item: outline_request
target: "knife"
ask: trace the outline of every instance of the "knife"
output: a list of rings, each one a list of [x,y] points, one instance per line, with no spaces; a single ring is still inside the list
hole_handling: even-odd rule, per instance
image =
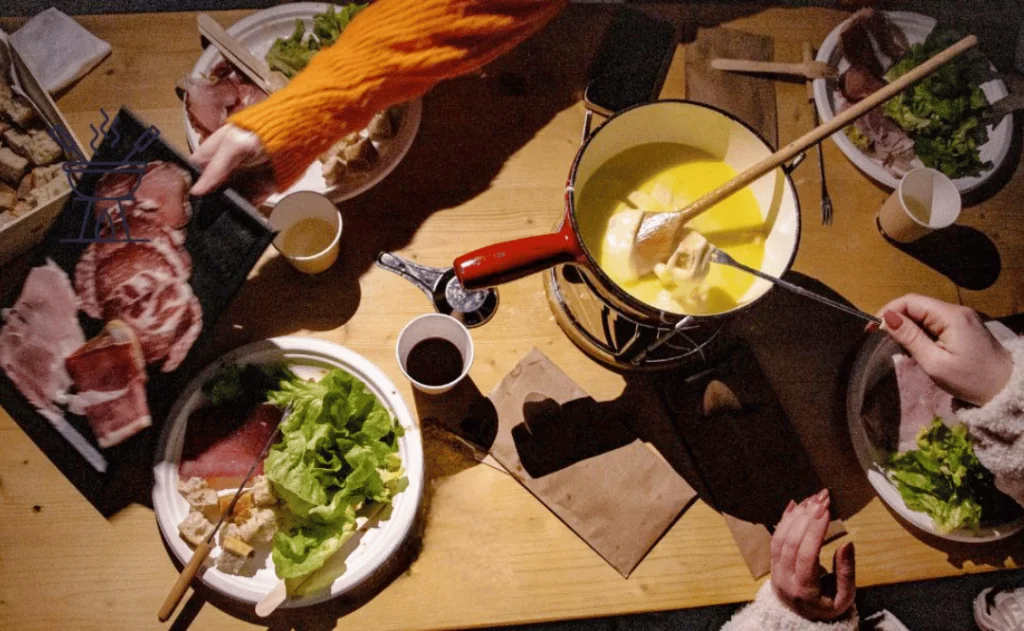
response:
[[[254,461],[227,508],[222,513],[220,518],[207,538],[197,546],[189,562],[182,571],[159,611],[158,617],[161,622],[165,622],[172,614],[181,600],[186,590],[212,549],[217,532],[225,520],[232,512],[244,490],[246,485],[253,476],[260,463],[264,460],[280,431],[281,426],[291,411],[291,405],[285,410],[279,423],[263,447],[260,453]]]
[[[288,83],[288,79],[283,73],[271,70],[265,62],[254,55],[236,39],[227,33],[220,24],[207,14],[201,12],[197,17],[197,23],[200,34],[216,47],[227,60],[252,80],[262,89],[269,94],[281,89]]]

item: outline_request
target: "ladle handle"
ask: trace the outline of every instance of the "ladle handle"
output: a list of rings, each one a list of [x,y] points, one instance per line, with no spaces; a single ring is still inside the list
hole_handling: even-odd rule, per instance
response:
[[[977,44],[977,37],[969,35],[847,109],[754,165],[722,186],[706,194],[679,212],[682,226],[727,197],[744,188],[754,181],[777,168],[798,154],[821,141],[932,73],[938,68]]]
[[[380,252],[377,257],[377,265],[383,269],[390,271],[407,280],[419,288],[433,301],[438,280],[443,276],[445,270],[419,264],[389,252]]]
[[[572,262],[580,257],[580,244],[567,221],[563,229],[556,233],[524,238],[491,245],[460,256],[454,262],[455,274],[465,289],[474,290],[495,286],[533,274],[560,263]]]

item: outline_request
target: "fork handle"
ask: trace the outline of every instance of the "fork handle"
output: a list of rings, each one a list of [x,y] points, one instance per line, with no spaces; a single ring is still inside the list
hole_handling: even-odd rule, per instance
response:
[[[780,286],[794,293],[821,303],[867,321],[879,325],[883,324],[880,319],[855,308],[836,301],[774,276],[767,274],[738,262],[730,257],[727,264]]]

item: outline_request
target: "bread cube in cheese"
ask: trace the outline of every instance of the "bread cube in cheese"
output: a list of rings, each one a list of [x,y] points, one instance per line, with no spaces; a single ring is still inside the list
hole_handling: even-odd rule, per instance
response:
[[[214,525],[204,517],[202,513],[193,510],[189,512],[188,516],[180,523],[178,527],[180,535],[188,542],[194,546],[198,545],[207,539],[213,530]]]

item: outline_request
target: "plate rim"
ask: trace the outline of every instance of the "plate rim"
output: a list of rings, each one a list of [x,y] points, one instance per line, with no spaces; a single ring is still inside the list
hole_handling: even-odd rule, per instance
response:
[[[996,154],[992,168],[978,176],[970,176],[954,179],[954,184],[961,195],[969,193],[983,186],[1001,169],[1008,158],[1012,142],[1013,112],[991,129],[989,143],[996,142],[995,149]],[[893,191],[900,181],[886,171],[884,167],[855,146],[843,133],[837,132],[831,135],[832,140],[845,156],[857,169],[877,183]],[[814,79],[813,84],[814,104],[820,121],[824,124],[835,117],[825,79]],[[915,23],[931,32],[938,23],[936,19],[926,15],[909,11],[881,11],[895,23]],[[839,34],[853,18],[852,15],[838,24],[823,40],[815,57],[816,61],[827,63],[837,48]],[[1008,92],[1005,82],[997,77],[981,85],[987,96],[1007,97]]]
[[[177,467],[174,460],[172,440],[187,420],[183,413],[204,382],[221,366],[240,361],[249,356],[269,351],[306,353],[340,365],[358,379],[379,392],[383,402],[406,431],[401,439],[409,453],[403,462],[409,484],[402,494],[408,494],[388,522],[393,530],[387,539],[378,541],[381,547],[373,559],[351,573],[347,571],[332,582],[330,588],[298,598],[289,598],[280,606],[285,608],[309,606],[339,597],[365,582],[391,558],[409,537],[421,507],[425,478],[425,459],[420,428],[410,409],[390,378],[374,363],[347,347],[319,338],[289,335],[258,340],[229,351],[214,359],[195,375],[180,392],[162,428],[153,464],[154,485],[151,495],[155,520],[166,547],[183,566],[191,559],[192,548],[186,544],[180,547],[176,523],[163,506],[176,495]],[[235,579],[252,577],[227,577],[203,571],[198,578],[207,588],[234,600],[255,605],[270,591],[232,585]],[[163,478],[172,474],[176,484],[165,484]]]
[[[862,422],[855,418],[854,410],[858,408],[863,412],[863,401],[855,401],[855,390],[852,386],[852,378],[879,353],[887,357],[900,352],[900,346],[883,332],[875,332],[866,338],[857,353],[850,371],[850,381],[847,385],[847,392],[845,408],[848,432],[858,463],[878,497],[887,508],[895,513],[903,520],[925,533],[942,539],[961,543],[980,544],[995,542],[1015,535],[1024,530],[1024,517],[1003,524],[982,527],[974,534],[967,530],[956,530],[949,533],[942,533],[937,530],[933,520],[928,514],[910,509],[906,505],[895,486],[880,469],[869,449],[870,440]],[[992,331],[992,322],[986,322],[986,326]],[[868,389],[862,394],[866,397]]]
[[[328,186],[323,190],[314,191],[325,195],[336,204],[359,196],[382,182],[406,157],[418,135],[422,120],[422,98],[416,98],[402,104],[405,108],[402,125],[409,125],[408,141],[398,145],[392,159],[371,177],[351,189],[344,189],[337,186]],[[240,32],[256,28],[269,19],[278,18],[310,20],[315,13],[325,12],[329,7],[339,8],[351,3],[342,4],[322,2],[298,2],[283,4],[256,11],[235,22],[225,29],[231,36],[238,37]],[[213,45],[208,45],[202,52],[190,70],[188,76],[194,78],[202,77],[204,69],[212,67],[218,58],[224,59]],[[190,152],[194,152],[199,144],[199,136],[189,119],[185,101],[182,97],[181,106],[185,136]],[[293,186],[287,190],[271,196],[260,205],[269,208],[274,207],[278,201],[288,194],[300,190],[314,190],[309,188],[297,189]],[[310,168],[316,167],[315,161]]]

